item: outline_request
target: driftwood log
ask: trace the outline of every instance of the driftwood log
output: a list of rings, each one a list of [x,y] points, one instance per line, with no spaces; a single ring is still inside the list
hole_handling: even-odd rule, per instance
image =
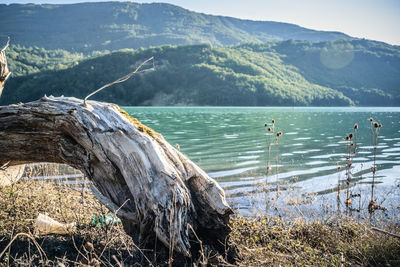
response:
[[[130,116],[114,104],[89,101],[84,105],[82,99],[46,96],[37,101],[28,103],[0,107],[0,165],[7,163],[11,165],[42,161],[68,164],[84,173],[94,183],[93,191],[97,198],[115,212],[122,221],[126,232],[142,245],[154,244],[156,238],[167,247],[187,256],[191,255],[192,240],[196,240],[192,228],[203,242],[222,244],[229,231],[227,224],[232,211],[226,202],[224,192],[218,184],[186,157],[165,141],[163,137]]]
[[[8,39],[7,43],[0,51],[0,97],[1,97],[3,89],[5,85],[6,81],[9,77],[11,73],[12,72],[9,72],[6,55],[5,56],[5,51],[9,45],[9,41],[11,41]]]

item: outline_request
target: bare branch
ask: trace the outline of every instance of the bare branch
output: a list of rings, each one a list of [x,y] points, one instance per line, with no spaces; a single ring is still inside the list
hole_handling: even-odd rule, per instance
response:
[[[372,230],[382,233],[389,235],[393,237],[398,238],[400,239],[400,236],[389,232],[379,228],[375,227],[371,227]]]
[[[151,57],[143,62],[132,72],[116,80],[101,87],[84,98],[84,105],[86,105],[86,100],[90,97],[104,89],[115,84],[124,82],[134,75],[134,74],[141,73],[154,70],[154,57]],[[153,60],[153,67],[139,71],[148,61]]]
[[[1,50],[0,52],[2,52],[6,50],[8,48],[10,40],[10,37],[8,37],[8,40],[6,44]]]

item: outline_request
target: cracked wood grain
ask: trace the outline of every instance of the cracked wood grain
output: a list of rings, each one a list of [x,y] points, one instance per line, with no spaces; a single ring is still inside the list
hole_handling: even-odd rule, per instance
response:
[[[28,103],[0,107],[0,165],[10,161],[10,165],[44,161],[67,164],[81,171],[92,181],[95,188],[94,193],[100,201],[112,209],[121,207],[117,215],[121,218],[125,229],[140,245],[152,244],[156,238],[166,246],[187,256],[191,254],[191,240],[194,240],[193,232],[188,229],[190,224],[204,243],[223,243],[229,231],[227,224],[232,211],[226,201],[224,192],[219,185],[189,159],[165,141],[161,134],[154,134],[151,130],[123,113],[117,105],[88,100],[84,106],[81,99],[62,97],[43,97],[42,99]]]

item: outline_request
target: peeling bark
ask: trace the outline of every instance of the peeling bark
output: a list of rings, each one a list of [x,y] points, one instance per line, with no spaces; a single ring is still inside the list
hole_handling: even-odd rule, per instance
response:
[[[6,55],[5,56],[5,51],[9,44],[9,40],[11,39],[8,39],[8,41],[6,45],[0,51],[0,97],[1,97],[3,89],[5,85],[6,80],[8,79],[11,73],[12,72],[9,72]]]
[[[227,224],[232,211],[226,202],[224,192],[219,185],[202,170],[168,143],[161,135],[148,128],[119,109],[117,105],[88,100],[84,106],[83,101],[75,98],[56,97],[44,97],[34,102],[0,107],[0,165],[10,161],[10,165],[44,161],[67,164],[83,172],[94,184],[94,193],[100,201],[116,212],[122,221],[125,229],[140,245],[148,244],[157,238],[166,246],[187,256],[191,254],[191,240],[195,240],[189,226],[189,223],[204,242],[223,243],[229,231]]]

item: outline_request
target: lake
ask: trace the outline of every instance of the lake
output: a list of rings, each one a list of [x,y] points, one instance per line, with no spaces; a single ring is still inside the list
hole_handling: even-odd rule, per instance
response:
[[[381,212],[382,216],[400,217],[400,108],[384,108],[342,107],[338,108],[280,107],[123,107],[127,112],[158,132],[172,145],[179,145],[179,149],[203,169],[225,189],[229,203],[243,215],[252,215],[256,213],[270,212],[285,215],[293,213],[309,216],[327,214],[336,209],[345,210],[344,200],[348,194],[356,195],[352,200],[352,209],[366,211],[371,194],[372,170],[375,161],[377,168],[375,179],[374,199],[376,203],[387,208],[386,212]],[[354,132],[355,122],[359,125],[356,138],[356,153],[352,159],[350,188],[347,193],[346,157],[349,143],[343,140],[347,134]],[[382,124],[375,154],[371,132],[370,116]],[[274,134],[269,134],[267,129],[272,126],[271,120],[275,119]],[[283,134],[276,142],[276,135],[280,130]],[[340,184],[340,201],[338,202],[338,184]]]

